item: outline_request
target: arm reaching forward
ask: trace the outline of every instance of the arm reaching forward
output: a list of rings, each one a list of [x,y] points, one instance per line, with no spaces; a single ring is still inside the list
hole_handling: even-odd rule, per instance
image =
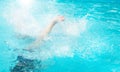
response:
[[[41,39],[43,39],[50,33],[52,29],[55,25],[56,24],[59,22],[60,22],[64,21],[64,17],[62,16],[58,16],[45,28],[40,36]],[[39,37],[38,36],[38,38],[39,38]]]
[[[64,17],[62,16],[58,16],[45,28],[39,36],[40,37],[37,37],[35,41],[27,47],[28,48],[24,50],[28,50],[28,51],[32,49],[33,48],[37,48],[45,37],[51,32],[53,27],[59,22],[60,22],[64,21]]]

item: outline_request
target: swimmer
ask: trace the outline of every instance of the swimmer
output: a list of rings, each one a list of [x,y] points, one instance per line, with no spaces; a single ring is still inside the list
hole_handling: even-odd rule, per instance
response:
[[[36,49],[34,48],[38,48],[40,45],[42,41],[43,43],[43,41],[48,35],[52,30],[55,25],[59,22],[60,22],[64,21],[64,17],[62,16],[57,16],[43,31],[42,32],[36,39],[33,43],[32,43],[25,49],[23,50],[26,50],[30,52],[34,50]],[[36,69],[36,64],[33,63],[36,62],[36,61],[40,63],[41,61],[34,60],[25,58],[22,56],[18,56],[17,58],[18,62],[17,63],[14,67],[14,68],[11,69],[11,72],[34,72]],[[41,65],[42,64],[39,64],[39,68]],[[40,68],[39,69],[40,71]]]

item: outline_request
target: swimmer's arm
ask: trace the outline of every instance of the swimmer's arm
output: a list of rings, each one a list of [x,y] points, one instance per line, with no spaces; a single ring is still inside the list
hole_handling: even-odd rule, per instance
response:
[[[40,40],[38,39],[43,40],[44,40],[44,39],[52,30],[56,23],[57,24],[59,22],[60,22],[64,21],[64,17],[63,16],[59,16],[57,17],[49,24],[48,25],[39,36],[39,38],[38,36],[36,40]]]
[[[40,35],[38,38],[44,39],[52,30],[55,25],[57,22],[56,21],[52,21],[51,24],[48,25]]]
[[[64,17],[63,16],[59,16],[57,17],[45,28],[42,32],[36,39],[33,43],[28,46],[26,50],[29,50],[33,48],[37,48],[37,46],[39,46],[45,38],[52,30],[56,23],[64,21]]]

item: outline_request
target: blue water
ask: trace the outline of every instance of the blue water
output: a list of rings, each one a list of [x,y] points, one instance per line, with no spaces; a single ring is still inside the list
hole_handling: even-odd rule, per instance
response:
[[[40,47],[42,50],[31,55],[27,54],[31,58],[37,59],[42,61],[42,65],[41,70],[40,72],[120,72],[120,18],[120,2],[117,0],[110,0],[112,1],[106,0],[107,1],[99,0],[67,0],[32,0],[36,2],[33,2],[29,3],[29,1],[25,3],[21,5],[17,1],[7,0],[0,0],[0,54],[0,72],[9,72],[9,69],[15,65],[17,56],[20,53],[24,53],[18,50],[22,49],[33,41],[35,36],[35,31],[39,30],[38,26],[32,29],[33,25],[31,24],[37,25],[37,22],[40,27],[40,28],[44,28],[49,22],[51,18],[56,16],[57,15],[61,15],[65,16],[65,20],[63,23],[56,25],[50,34],[50,39],[46,40],[44,44]],[[16,37],[16,34],[28,35],[31,37],[29,38],[20,38]],[[32,5],[31,7],[31,3],[35,3]],[[21,29],[24,28],[23,30]]]

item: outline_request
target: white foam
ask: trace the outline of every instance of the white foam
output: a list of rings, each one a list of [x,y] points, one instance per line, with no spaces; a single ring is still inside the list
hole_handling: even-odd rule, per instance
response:
[[[47,22],[51,22],[49,20],[53,18],[51,17],[57,15],[55,14],[51,14],[46,12],[45,14],[41,14],[41,15],[40,17],[36,19],[32,13],[32,10],[34,10],[28,7],[33,7],[31,6],[35,3],[34,2],[33,0],[17,0],[19,1],[10,3],[4,12],[4,15],[3,15],[10,24],[11,22],[11,24],[14,28],[16,33],[21,33],[19,34],[30,36],[35,37],[39,35],[40,35],[41,31],[44,27],[45,25],[44,26],[45,22],[47,25]],[[43,8],[41,9],[44,9],[44,4],[43,6],[39,5]]]
[[[55,49],[54,50],[54,55],[56,56],[63,57],[68,56],[69,57],[73,57],[74,53],[73,55],[72,49],[68,46],[63,46],[59,47]]]
[[[65,32],[66,32],[67,35],[71,35],[76,36],[79,34],[79,29],[78,25],[73,24],[69,24],[66,28]]]
[[[58,46],[54,45],[56,46],[53,46],[49,48],[45,49],[43,48],[39,50],[35,51],[37,52],[29,53],[24,52],[26,53],[24,55],[23,52],[22,53],[24,56],[25,57],[32,59],[35,59],[46,60],[50,58],[59,57],[73,57],[74,55],[73,50],[68,46],[70,45],[65,45],[61,46],[63,45]]]
[[[55,46],[57,45],[53,46],[49,49],[46,49],[45,51],[45,49],[41,51],[39,56],[41,57],[39,58],[43,60],[56,57],[73,57],[74,55],[74,54],[71,48],[67,45],[61,46],[63,45],[59,46]]]
[[[15,32],[25,35],[32,36],[37,36],[40,32],[41,28],[39,24],[30,12],[30,11],[27,10],[20,7],[19,9],[16,5],[16,8],[13,4],[9,9],[5,10],[4,15],[4,16],[8,22],[10,22],[13,27],[14,25]]]
[[[10,19],[8,19],[12,24],[14,27],[16,32],[17,32],[24,35],[30,35],[31,36],[39,34],[41,28],[40,27],[36,20],[35,20],[33,16],[31,16],[28,12],[18,9],[20,10],[15,10],[17,11],[13,10],[15,11],[10,14]]]
[[[87,20],[86,17],[81,18],[80,20],[77,20],[73,22],[70,21],[70,22],[66,23],[66,25],[64,25],[64,27],[63,27],[63,31],[66,35],[69,35],[69,36],[79,36],[83,32],[86,30],[86,25],[88,21]],[[70,23],[71,22],[71,23]],[[72,23],[72,24],[71,23]]]

